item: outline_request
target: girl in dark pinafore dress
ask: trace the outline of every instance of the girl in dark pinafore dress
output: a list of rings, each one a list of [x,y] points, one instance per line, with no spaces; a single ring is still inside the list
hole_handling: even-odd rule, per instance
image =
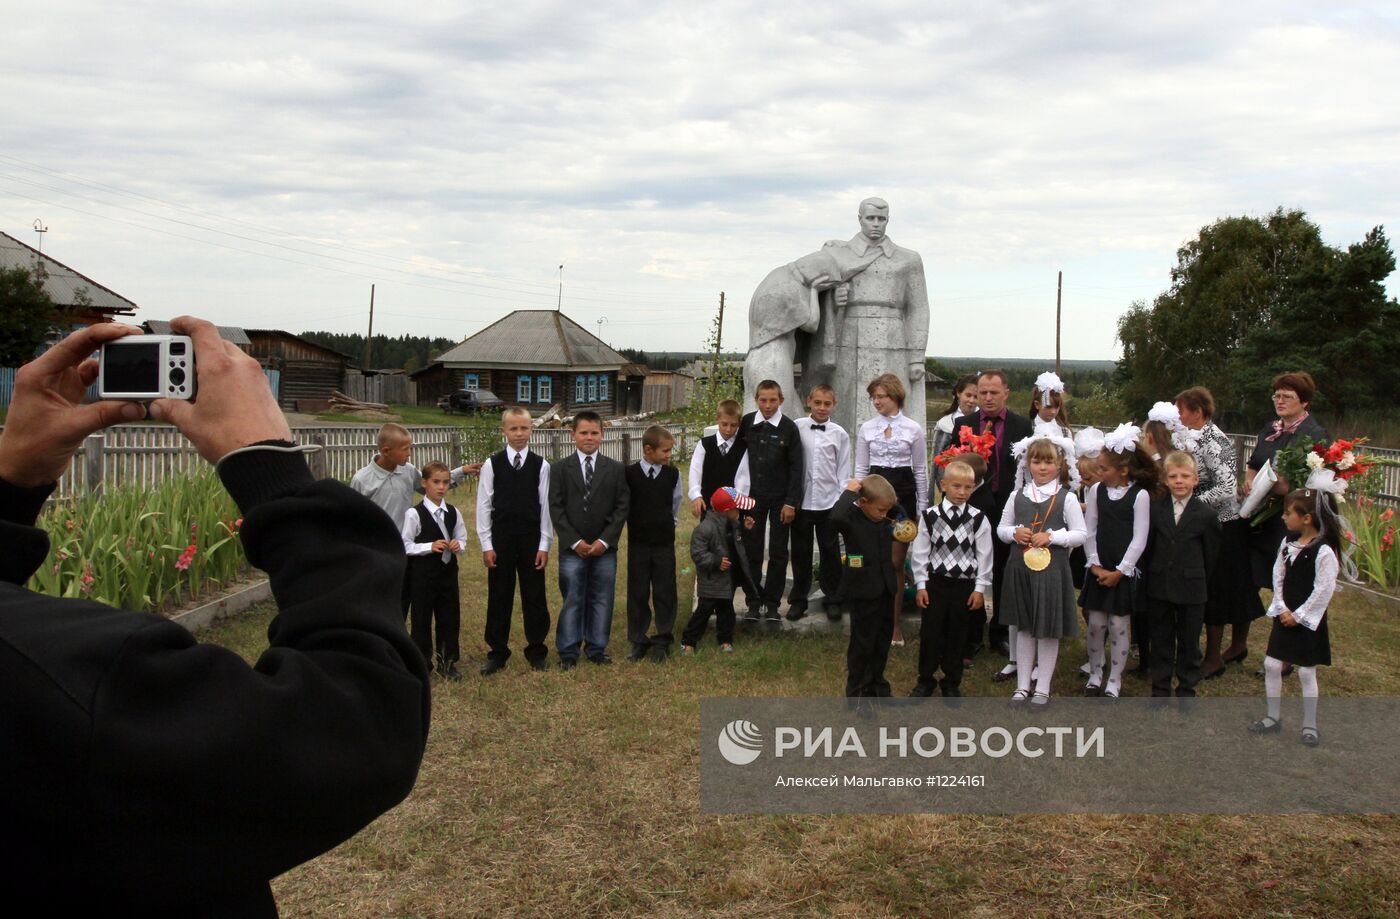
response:
[[[1296,541],[1283,540],[1273,568],[1274,597],[1266,614],[1274,620],[1264,663],[1267,716],[1249,725],[1251,733],[1278,733],[1281,729],[1282,665],[1292,663],[1299,678],[1303,700],[1302,744],[1315,747],[1321,742],[1316,722],[1318,688],[1316,666],[1332,664],[1326,611],[1336,587],[1339,568],[1341,527],[1330,488],[1333,480],[1329,469],[1312,474],[1309,486],[1320,480],[1324,488],[1297,489],[1286,496],[1283,522],[1289,530],[1300,534]]]
[[[1074,491],[1079,475],[1066,459],[1073,456],[1073,442],[1039,433],[1013,446],[1013,453],[1022,456],[1017,475],[1018,487],[1007,504],[996,533],[1003,542],[1013,544],[1005,569],[1002,608],[997,611],[1000,623],[1016,627],[1017,690],[1011,695],[1014,702],[1028,701],[1037,706],[1047,704],[1061,637],[1072,637],[1078,634],[1078,610],[1068,558],[1072,548],[1083,544],[1086,536],[1083,514]],[[1033,668],[1036,672],[1034,693],[1030,688]]]
[[[1089,677],[1084,694],[1118,699],[1130,649],[1129,624],[1131,617],[1147,609],[1139,565],[1147,548],[1150,529],[1150,502],[1161,491],[1157,465],[1138,443],[1140,433],[1136,425],[1124,424],[1107,437],[1096,461],[1099,481],[1086,492],[1086,552],[1088,572],[1079,602],[1088,615]],[[1103,678],[1105,639],[1110,637],[1111,657],[1107,682]]]

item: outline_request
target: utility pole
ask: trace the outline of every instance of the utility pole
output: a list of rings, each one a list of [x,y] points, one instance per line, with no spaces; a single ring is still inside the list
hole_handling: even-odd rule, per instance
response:
[[[375,292],[375,285],[371,284],[371,290],[369,312],[369,324],[364,347],[363,362],[363,369],[367,370],[371,369],[370,361],[371,359],[371,345],[373,330],[373,319]]]
[[[1055,347],[1056,351],[1055,364],[1055,371],[1058,376],[1061,371],[1061,320],[1062,298],[1062,278],[1063,274],[1062,270],[1057,272],[1056,326],[1055,335]]]
[[[562,307],[562,272],[565,265],[561,264],[558,267],[559,273],[558,292],[558,296],[556,308],[556,312],[560,312]]]
[[[725,293],[721,292],[720,296],[718,320],[716,336],[715,354],[710,373],[710,377],[712,381],[717,379],[718,369],[718,365],[720,361],[723,325],[723,320],[725,304]]]
[[[42,255],[42,249],[44,234],[48,232],[48,227],[42,223],[41,219],[36,218],[33,224],[33,229],[39,236],[39,241],[38,252]]]

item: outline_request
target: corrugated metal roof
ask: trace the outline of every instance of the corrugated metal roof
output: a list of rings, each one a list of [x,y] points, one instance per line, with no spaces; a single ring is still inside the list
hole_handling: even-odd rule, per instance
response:
[[[519,310],[511,313],[437,357],[437,363],[466,365],[517,364],[541,367],[595,368],[620,368],[630,361],[560,312],[547,310]]]
[[[216,326],[221,338],[238,346],[245,346],[252,343],[243,328],[233,327]],[[150,333],[162,335],[174,334],[168,321],[160,320],[146,320],[142,324]]]
[[[73,306],[79,291],[84,291],[90,302],[90,308],[114,315],[132,315],[139,305],[47,255],[7,234],[0,232],[0,268],[11,269],[18,267],[32,270],[37,263],[42,263],[47,274],[44,288],[51,300],[58,306]]]

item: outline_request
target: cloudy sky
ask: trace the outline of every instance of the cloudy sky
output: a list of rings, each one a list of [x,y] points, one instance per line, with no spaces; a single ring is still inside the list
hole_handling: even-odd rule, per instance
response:
[[[141,304],[142,319],[192,312],[234,326],[363,331],[371,283],[377,284],[375,331],[465,337],[515,308],[554,308],[562,269],[564,312],[615,345],[688,351],[701,347],[723,290],[728,304],[725,346],[741,347],[752,288],[772,268],[856,231],[856,202],[871,194],[891,201],[890,237],[923,255],[934,319],[930,354],[1032,357],[1052,355],[1056,270],[1065,271],[1065,357],[1116,358],[1115,317],[1165,288],[1177,247],[1218,217],[1301,207],[1340,246],[1395,218],[1400,202],[1394,166],[1400,143],[1400,17],[1393,6],[1332,3],[742,2],[447,3],[269,2],[45,2],[8,17],[0,38],[0,230],[36,245],[35,219],[45,223],[44,251]]]

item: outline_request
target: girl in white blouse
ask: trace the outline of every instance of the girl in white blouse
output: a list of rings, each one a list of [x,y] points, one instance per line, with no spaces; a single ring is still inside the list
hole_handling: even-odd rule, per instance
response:
[[[1274,597],[1266,614],[1275,620],[1264,662],[1267,716],[1249,725],[1252,733],[1278,733],[1281,729],[1282,672],[1284,664],[1292,664],[1299,678],[1303,700],[1301,743],[1312,747],[1321,743],[1316,724],[1318,689],[1316,666],[1332,664],[1326,612],[1337,583],[1341,525],[1330,493],[1313,489],[1299,489],[1288,494],[1282,520],[1289,530],[1300,534],[1296,541],[1283,540],[1273,568]]]
[[[871,381],[867,390],[877,414],[860,426],[856,438],[855,477],[861,480],[871,474],[882,475],[895,489],[898,502],[891,515],[915,521],[928,503],[928,470],[926,437],[923,426],[902,413],[906,395],[903,384],[895,374],[885,373]],[[893,561],[899,577],[894,606],[893,646],[904,646],[901,621],[905,576],[904,566],[909,544],[896,540],[893,544]]]

